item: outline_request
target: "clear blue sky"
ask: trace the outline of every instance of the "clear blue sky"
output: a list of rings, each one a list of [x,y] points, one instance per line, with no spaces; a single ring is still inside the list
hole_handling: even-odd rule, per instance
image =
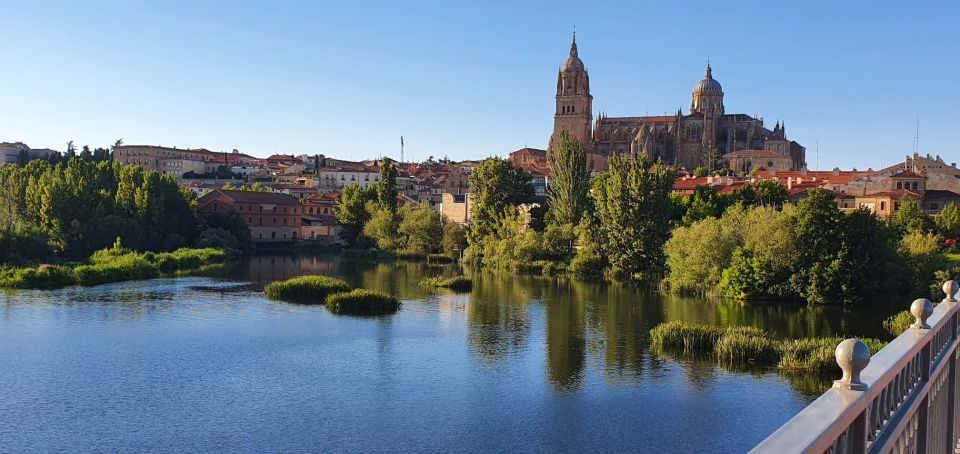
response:
[[[770,128],[777,119],[785,120],[789,137],[807,146],[810,168],[816,167],[815,142],[820,142],[820,168],[889,165],[911,152],[917,116],[920,120],[920,151],[960,162],[956,141],[959,61],[957,34],[960,2],[673,2],[427,2],[67,1],[57,2],[0,0],[3,25],[0,53],[4,62],[0,84],[0,140],[23,140],[33,147],[63,149],[66,141],[103,147],[122,137],[126,142],[228,150],[235,148],[254,155],[316,153],[355,159],[398,153],[400,134],[406,136],[407,160],[447,156],[456,159],[503,155],[522,146],[544,147],[551,131],[557,69],[567,55],[572,27],[576,25],[580,54],[590,72],[595,111],[627,116],[688,110],[692,86],[701,78],[707,57],[724,88],[727,111],[762,115]]]

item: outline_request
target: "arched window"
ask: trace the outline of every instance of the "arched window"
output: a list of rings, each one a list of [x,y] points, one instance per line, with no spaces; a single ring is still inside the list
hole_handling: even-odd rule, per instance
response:
[[[918,188],[918,182],[914,181],[916,182],[912,182],[912,189],[917,190]]]
[[[903,183],[901,182],[897,182],[897,186],[896,184],[897,189],[903,189]]]

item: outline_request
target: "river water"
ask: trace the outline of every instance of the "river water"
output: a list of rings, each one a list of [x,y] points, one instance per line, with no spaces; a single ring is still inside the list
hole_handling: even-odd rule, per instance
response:
[[[62,290],[0,293],[0,452],[185,452],[206,451],[255,452],[478,452],[743,452],[756,444],[821,393],[826,380],[807,377],[787,377],[770,370],[730,370],[708,362],[658,355],[649,350],[648,329],[667,320],[759,326],[786,337],[829,334],[884,336],[879,323],[885,314],[785,305],[739,305],[661,296],[627,285],[483,272],[472,273],[476,284],[470,294],[423,290],[416,285],[423,276],[456,273],[456,269],[409,262],[371,263],[328,255],[288,256],[260,256],[212,276],[159,279]],[[267,301],[260,290],[265,282],[303,274],[340,275],[354,285],[387,291],[404,300],[400,313],[370,319],[329,314],[324,308]]]

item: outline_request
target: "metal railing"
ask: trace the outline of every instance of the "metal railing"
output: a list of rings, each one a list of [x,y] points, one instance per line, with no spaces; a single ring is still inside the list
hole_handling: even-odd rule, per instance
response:
[[[751,452],[783,454],[796,452],[811,453],[959,453],[960,429],[960,382],[957,378],[958,357],[958,316],[960,305],[955,297],[960,287],[955,281],[948,281],[942,286],[946,296],[936,309],[928,299],[918,299],[911,304],[911,312],[917,320],[911,327],[871,357],[868,347],[858,339],[845,339],[836,348],[837,361],[843,371],[843,377],[830,389],[754,448]]]

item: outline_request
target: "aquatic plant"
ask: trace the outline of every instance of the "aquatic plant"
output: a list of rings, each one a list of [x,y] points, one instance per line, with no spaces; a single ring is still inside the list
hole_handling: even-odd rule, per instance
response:
[[[284,281],[270,282],[264,289],[265,294],[269,299],[312,304],[323,304],[329,295],[350,291],[350,286],[343,280],[327,276],[312,275],[292,278]]]
[[[336,314],[359,315],[380,315],[393,313],[400,309],[401,303],[397,298],[382,292],[365,289],[355,289],[348,292],[331,294],[326,299],[326,305],[327,309]]]
[[[657,325],[650,332],[652,346],[656,349],[678,351],[685,354],[700,355],[712,354],[719,361],[727,363],[748,362],[760,366],[775,366],[782,370],[818,372],[822,373],[839,371],[835,358],[835,350],[838,343],[844,339],[837,337],[793,339],[777,339],[760,328],[745,326],[733,326],[725,327],[690,324],[680,321],[672,321]],[[861,339],[874,353],[887,344],[879,339],[865,338]]]
[[[472,279],[471,279],[461,275],[448,278],[436,277],[426,278],[420,281],[420,286],[425,287],[438,287],[447,288],[459,292],[466,292],[472,290]]]

